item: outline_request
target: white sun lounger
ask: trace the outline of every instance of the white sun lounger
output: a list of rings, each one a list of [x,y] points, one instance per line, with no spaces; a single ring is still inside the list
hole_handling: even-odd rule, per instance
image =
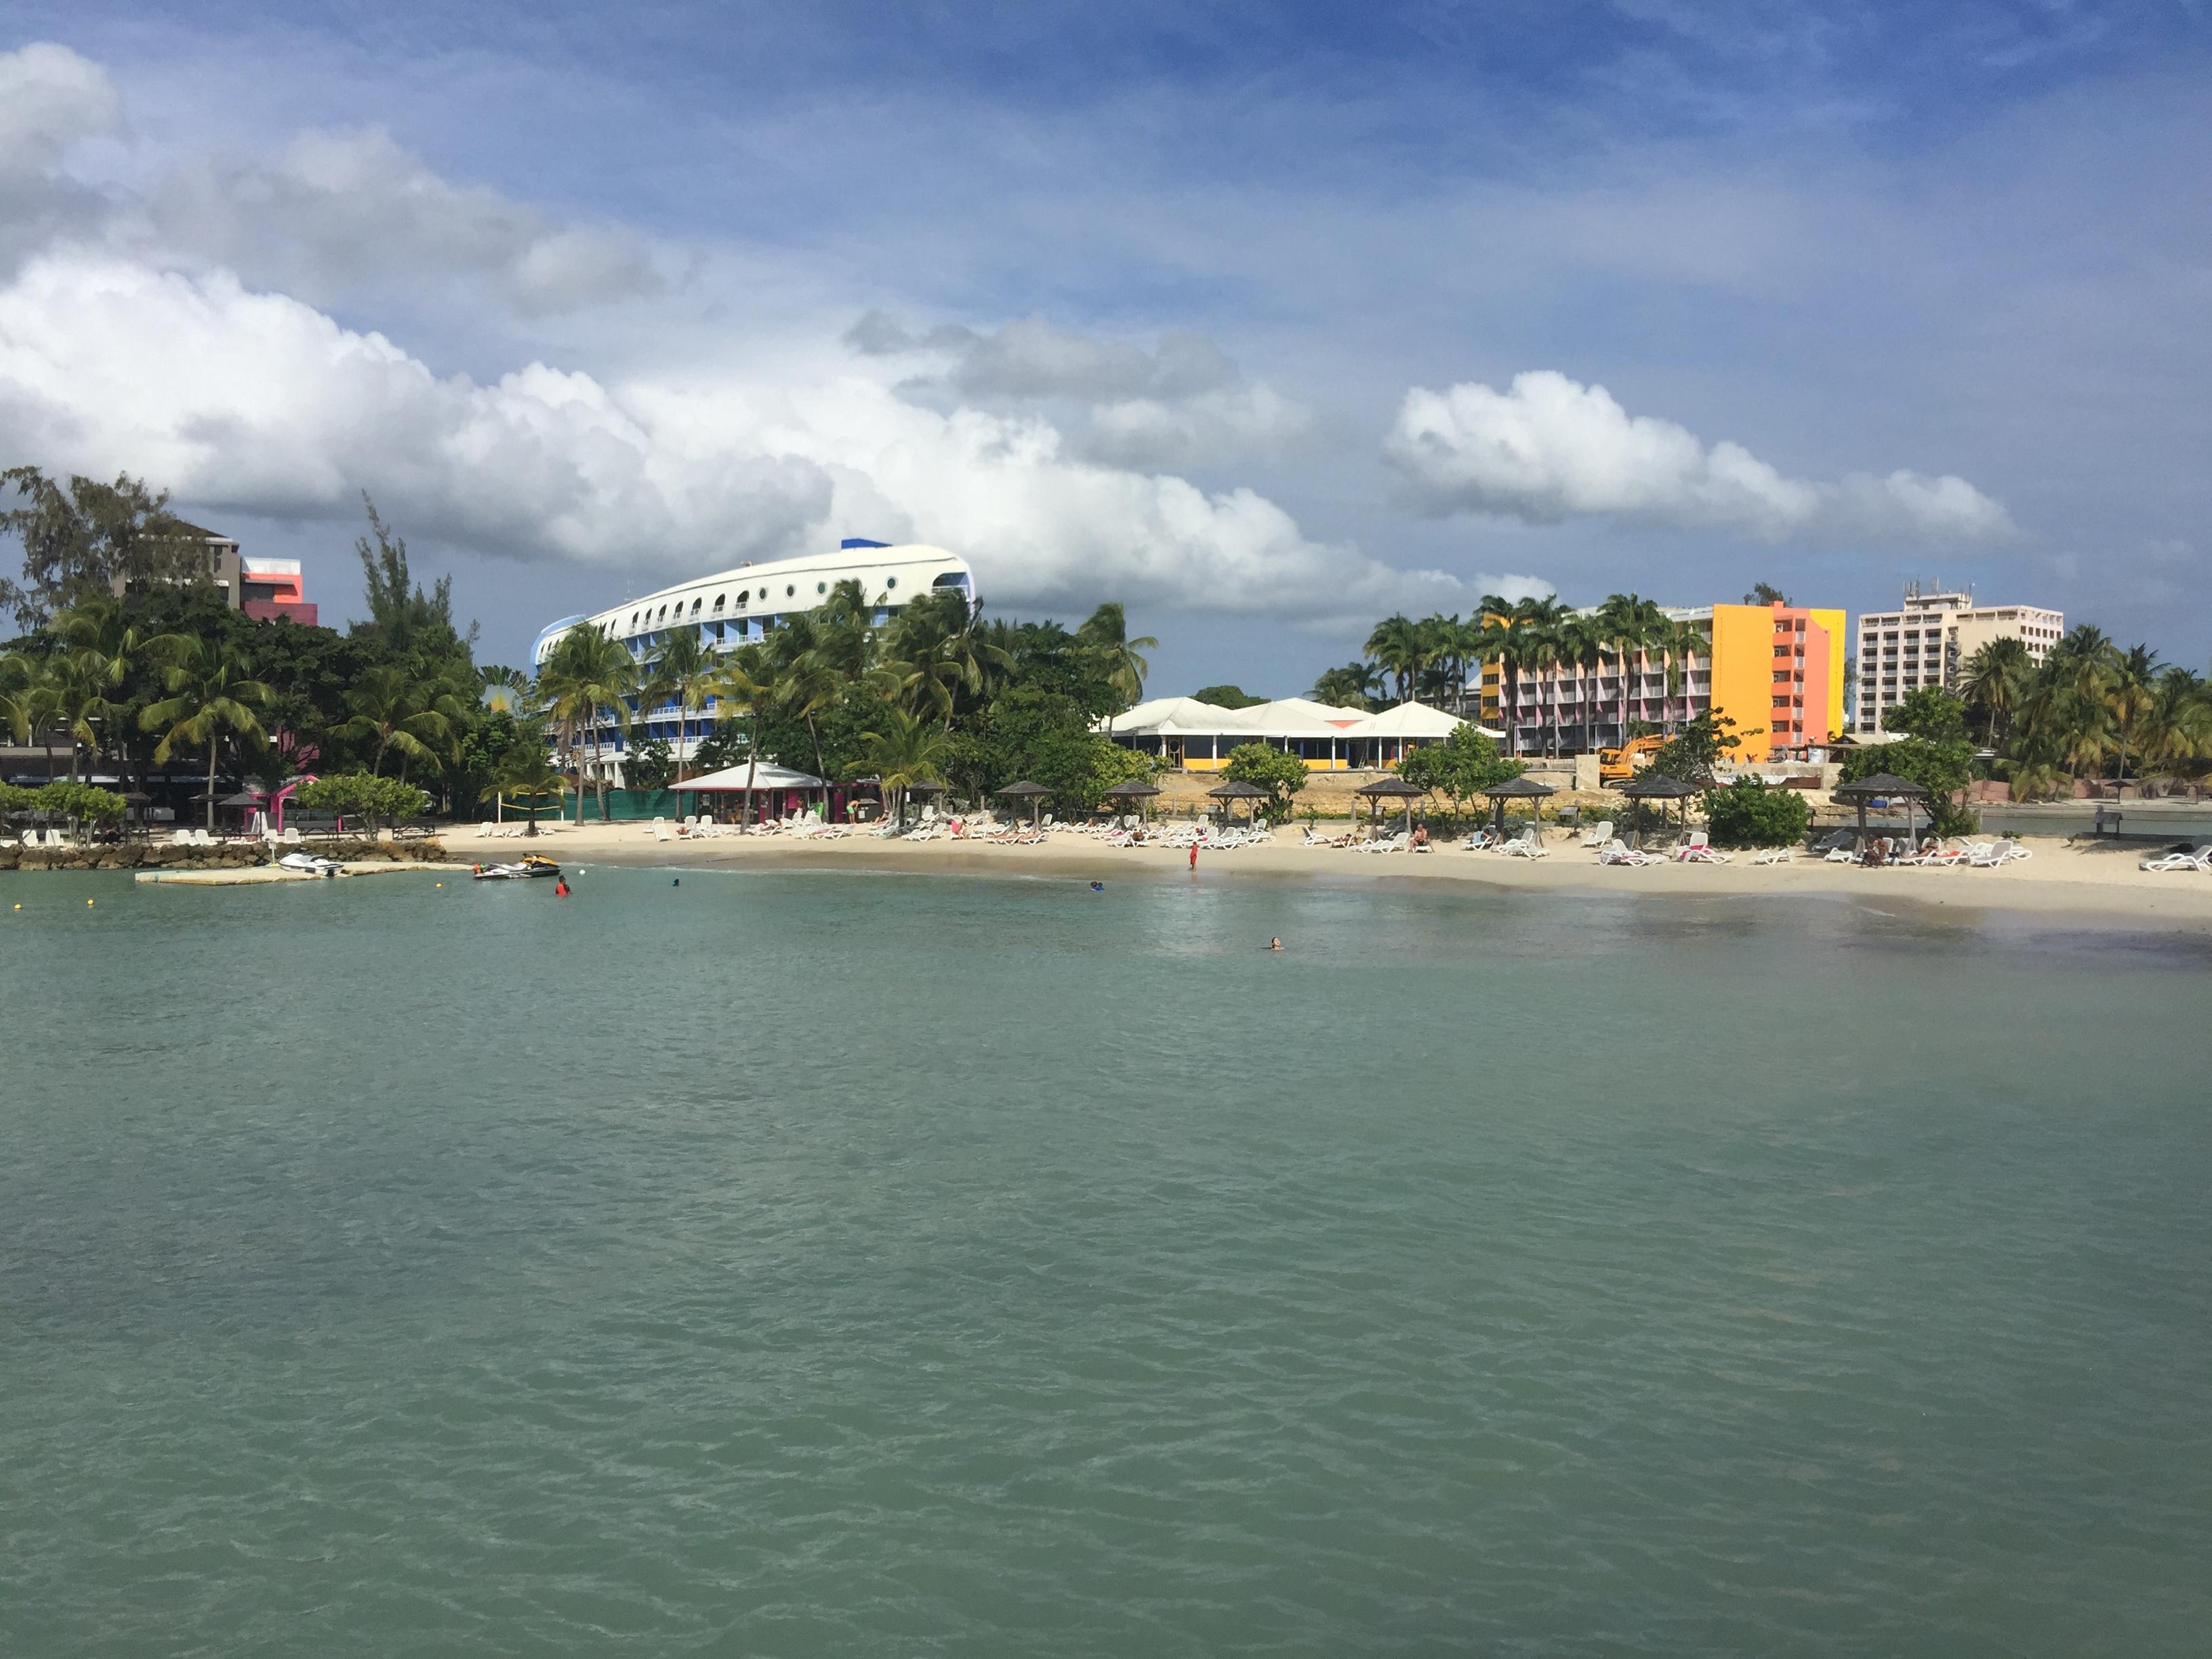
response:
[[[1616,837],[1598,852],[1598,862],[1602,865],[1620,865],[1635,866],[1648,865],[1655,861],[1649,854],[1628,846],[1625,842]]]

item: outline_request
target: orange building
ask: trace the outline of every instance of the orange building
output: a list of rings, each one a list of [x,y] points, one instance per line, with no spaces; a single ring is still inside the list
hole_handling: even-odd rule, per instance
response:
[[[1803,756],[1808,749],[1826,746],[1842,733],[1845,613],[1839,610],[1775,605],[1717,605],[1711,608],[1710,708],[1733,721],[1737,736],[1736,757],[1746,762]]]

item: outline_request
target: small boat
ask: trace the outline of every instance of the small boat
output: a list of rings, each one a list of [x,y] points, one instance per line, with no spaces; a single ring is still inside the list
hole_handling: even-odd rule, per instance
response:
[[[302,852],[294,852],[284,854],[276,860],[279,867],[292,872],[326,878],[335,877],[342,872],[342,866],[336,860]]]
[[[473,872],[473,879],[523,879],[558,877],[561,872],[560,866],[554,860],[537,855],[529,855],[520,860],[477,867]]]

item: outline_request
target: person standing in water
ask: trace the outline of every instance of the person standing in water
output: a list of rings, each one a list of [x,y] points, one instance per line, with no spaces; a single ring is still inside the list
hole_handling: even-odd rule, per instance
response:
[[[1189,848],[1188,858],[1188,866],[1190,870],[1194,872],[1198,860],[1198,848],[1194,842]]]
[[[1268,949],[1272,952],[1282,952],[1285,948],[1282,941],[1279,935],[1272,938]]]
[[[564,898],[570,896],[570,890],[566,883],[565,875],[556,877],[556,897]]]

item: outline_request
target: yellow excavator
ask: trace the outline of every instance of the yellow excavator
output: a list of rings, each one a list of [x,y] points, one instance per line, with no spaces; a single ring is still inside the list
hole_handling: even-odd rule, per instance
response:
[[[1634,738],[1620,748],[1601,748],[1599,752],[1599,777],[1601,784],[1626,781],[1633,775],[1638,757],[1650,756],[1662,747],[1665,740],[1656,733]]]

